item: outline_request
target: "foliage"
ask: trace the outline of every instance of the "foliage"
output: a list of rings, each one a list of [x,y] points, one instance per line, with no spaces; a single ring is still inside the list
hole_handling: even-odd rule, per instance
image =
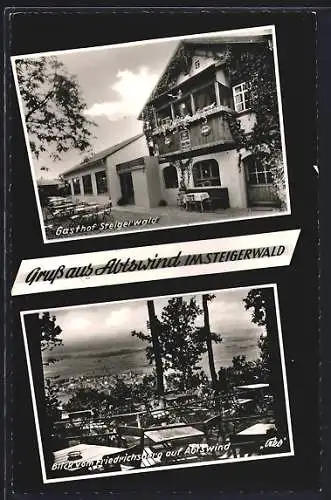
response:
[[[179,171],[180,173],[180,190],[182,191],[186,191],[190,180],[191,170],[190,166],[191,167],[193,160],[192,158],[189,158],[185,160],[181,159],[174,160],[174,164]]]
[[[127,407],[133,402],[139,404],[143,404],[155,397],[157,390],[155,373],[142,375],[132,374],[129,376],[123,377],[119,375],[113,377],[107,392],[87,387],[76,389],[73,395],[70,399],[64,406],[67,411],[93,410],[95,414],[100,416],[109,414],[110,409],[120,409],[120,411]]]
[[[46,417],[50,424],[56,421],[60,418],[60,412],[59,408],[61,404],[58,398],[58,391],[56,386],[52,383],[50,379],[45,379],[45,405]]]
[[[265,327],[266,331],[266,335],[261,335],[258,345],[260,349],[260,357],[262,369],[270,373],[271,369],[271,336],[276,334],[274,330],[275,326],[273,322],[269,316],[274,308],[274,296],[272,288],[262,288],[260,289],[251,289],[244,301],[246,310],[252,309],[252,322],[260,326]]]
[[[270,380],[271,372],[271,351],[270,340],[273,333],[272,323],[268,316],[274,306],[272,289],[268,288],[251,289],[244,299],[244,306],[246,310],[252,309],[252,322],[261,327],[265,327],[266,333],[262,334],[258,340],[259,354],[259,359],[252,361],[247,361],[246,356],[240,355],[233,358],[231,367],[221,368],[218,373],[219,386],[219,390],[226,392],[238,385],[249,384],[263,381],[267,384]]]
[[[40,339],[41,351],[52,350],[56,347],[62,345],[62,339],[58,338],[62,331],[61,327],[58,325],[56,325],[56,316],[51,316],[49,312],[43,312],[38,318],[38,323]],[[54,362],[52,358],[48,357],[47,364]]]
[[[274,188],[283,208],[286,204],[286,182],[284,169],[281,161],[282,155],[282,148],[279,119],[278,98],[275,80],[275,71],[272,51],[267,43],[257,45],[247,46],[240,44],[229,47],[229,56],[226,63],[232,86],[244,82],[249,83],[249,99],[250,111],[255,113],[256,121],[251,134],[247,135],[241,126],[239,121],[232,113],[225,113],[238,151],[242,148],[248,149],[259,162],[268,166],[273,177]]]
[[[94,410],[100,414],[104,410],[108,409],[111,402],[111,397],[104,392],[95,389],[89,388],[81,388],[76,390],[74,394],[64,406],[67,411]]]
[[[156,396],[157,392],[156,375],[154,371],[154,373],[142,375],[144,376],[131,375],[130,386],[131,384],[131,393],[133,400],[142,403],[148,401]]]
[[[205,333],[203,328],[197,327],[195,323],[197,318],[202,314],[202,310],[198,306],[194,297],[187,301],[180,297],[176,297],[169,300],[167,305],[163,309],[159,323],[159,342],[160,352],[162,357],[164,369],[173,371],[181,374],[183,388],[188,389],[194,384],[194,373],[200,369],[197,365],[201,360],[202,356],[207,350]],[[151,335],[140,331],[133,331],[132,335],[137,337],[149,344],[146,348],[146,357],[151,365],[155,360],[155,354],[153,348],[152,339]],[[211,334],[213,341],[219,342],[220,338],[216,333]]]
[[[174,56],[169,63],[156,88],[152,93],[151,100],[154,99],[171,88],[176,84],[176,79],[179,73],[183,72],[185,75],[189,72],[192,62],[193,51],[188,45],[181,44],[176,52]]]
[[[181,371],[172,371],[165,376],[168,391],[172,392],[183,391],[186,389],[182,375]],[[209,385],[209,381],[207,376],[202,370],[198,369],[192,374],[191,383],[191,389],[195,389],[199,387],[203,387],[207,388]]]
[[[53,160],[59,160],[64,153],[72,149],[77,150],[82,153],[91,150],[90,142],[92,137],[91,127],[97,125],[86,117],[85,112],[87,107],[76,77],[68,73],[64,64],[54,56],[49,57],[27,58],[16,60],[16,69],[21,97],[24,105],[25,119],[32,153],[37,159],[41,153],[48,153]]]
[[[267,317],[268,311],[274,306],[272,294],[268,288],[262,288],[260,289],[251,289],[247,296],[244,300],[245,308],[247,310],[252,309],[252,322],[260,326],[267,326]]]

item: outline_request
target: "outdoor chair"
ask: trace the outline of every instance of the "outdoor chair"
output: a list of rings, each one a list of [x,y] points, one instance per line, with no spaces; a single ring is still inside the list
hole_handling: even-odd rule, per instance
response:
[[[208,419],[203,422],[202,429],[204,432],[206,437],[207,443],[212,445],[215,444],[225,443],[226,438],[223,426],[222,415],[218,414],[218,415],[212,417]]]
[[[229,442],[230,440],[229,457],[235,457],[233,458],[246,457],[253,456],[261,454],[261,438],[257,437],[243,437],[236,435],[230,435]]]
[[[177,206],[182,209],[186,209],[185,194],[181,192],[179,192],[177,196]]]
[[[106,203],[102,209],[97,211],[96,214],[96,216],[98,220],[98,222],[104,222],[108,219],[113,221],[113,217],[111,211],[111,207],[109,207]]]
[[[104,455],[102,458],[103,465],[102,466],[102,472],[110,472],[123,470],[130,469],[136,469],[141,467],[142,458],[143,452],[143,440],[141,439],[138,443],[131,446],[117,453],[109,455]]]

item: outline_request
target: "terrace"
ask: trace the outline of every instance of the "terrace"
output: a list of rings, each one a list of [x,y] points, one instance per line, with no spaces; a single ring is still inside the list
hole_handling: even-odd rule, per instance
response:
[[[87,474],[93,472],[109,472],[166,465],[201,462],[253,456],[270,453],[270,449],[264,445],[269,438],[278,438],[278,431],[273,410],[273,399],[269,392],[269,385],[264,383],[247,386],[238,386],[229,392],[202,398],[195,390],[184,393],[169,393],[150,402],[131,403],[126,401],[126,407],[132,410],[124,413],[110,411],[108,415],[100,417],[82,416],[56,422],[53,427],[52,444],[54,459],[52,470],[55,477],[60,472],[63,476],[63,464],[70,464],[66,474]]]

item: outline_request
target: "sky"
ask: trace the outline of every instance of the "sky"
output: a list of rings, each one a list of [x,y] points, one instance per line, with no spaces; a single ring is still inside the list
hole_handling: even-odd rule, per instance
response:
[[[56,56],[65,66],[69,74],[76,76],[87,106],[86,116],[96,122],[98,126],[94,130],[95,137],[92,141],[93,151],[98,152],[142,132],[142,122],[136,119],[139,114],[181,40],[170,38],[161,41],[137,42],[128,43],[121,46],[110,46],[57,52]],[[78,152],[70,151],[63,154],[61,161],[53,162],[47,154],[42,154],[38,160],[33,160],[33,169],[37,178],[41,176],[51,178],[56,177],[63,172],[81,162],[83,158]],[[224,41],[224,35],[220,32],[215,34],[196,35],[196,40],[201,39],[212,38],[216,41]],[[231,33],[227,38],[236,39],[248,35],[248,30],[244,29]],[[270,27],[256,28],[255,34],[271,34]],[[37,53],[32,57],[38,57]]]
[[[148,333],[147,326],[148,315],[146,299],[116,303],[86,306],[79,308],[56,309],[50,312],[56,316],[56,322],[62,329],[61,337],[63,341],[63,347],[53,349],[52,355],[58,352],[62,354],[73,352],[100,350],[104,349],[110,352],[126,348],[133,349],[142,347],[141,340],[131,336],[131,330],[136,330]],[[247,296],[249,289],[245,288],[228,291],[215,292],[215,300],[209,302],[210,325],[213,332],[226,336],[242,337],[246,339],[251,335],[257,338],[263,333],[265,329],[256,326],[251,320],[251,311],[245,310],[243,300]],[[162,309],[168,302],[169,298],[154,299],[156,314],[160,317]],[[201,315],[196,322],[197,326],[202,326],[203,316]],[[201,295],[196,295],[197,302],[202,308]],[[188,300],[193,296],[187,295],[184,300]]]
[[[92,130],[95,136],[92,142],[95,153],[142,132],[142,123],[137,118],[179,42],[171,40],[162,43],[138,45],[134,44],[128,44],[124,47],[113,47],[60,54],[56,57],[66,66],[68,72],[77,77],[83,95],[87,105],[87,116],[99,125]],[[63,155],[61,161],[53,162],[46,154],[42,155],[38,161],[34,160],[33,165],[37,178],[41,177],[54,178],[64,171],[81,162],[82,158],[78,152],[70,151]],[[48,171],[40,170],[41,167],[46,167]]]

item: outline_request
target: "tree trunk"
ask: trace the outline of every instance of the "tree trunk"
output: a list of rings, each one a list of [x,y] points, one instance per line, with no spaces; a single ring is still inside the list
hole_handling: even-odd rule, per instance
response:
[[[150,328],[154,353],[155,362],[157,378],[157,392],[159,396],[165,395],[164,394],[163,366],[162,362],[161,353],[158,334],[159,332],[157,317],[156,317],[154,304],[153,300],[148,300],[147,302],[149,318]]]
[[[210,326],[209,316],[208,303],[208,296],[203,294],[202,299],[204,319],[204,329],[206,341],[208,356],[210,372],[212,383],[213,390],[217,390],[217,375],[215,367],[213,351],[211,335]]]

